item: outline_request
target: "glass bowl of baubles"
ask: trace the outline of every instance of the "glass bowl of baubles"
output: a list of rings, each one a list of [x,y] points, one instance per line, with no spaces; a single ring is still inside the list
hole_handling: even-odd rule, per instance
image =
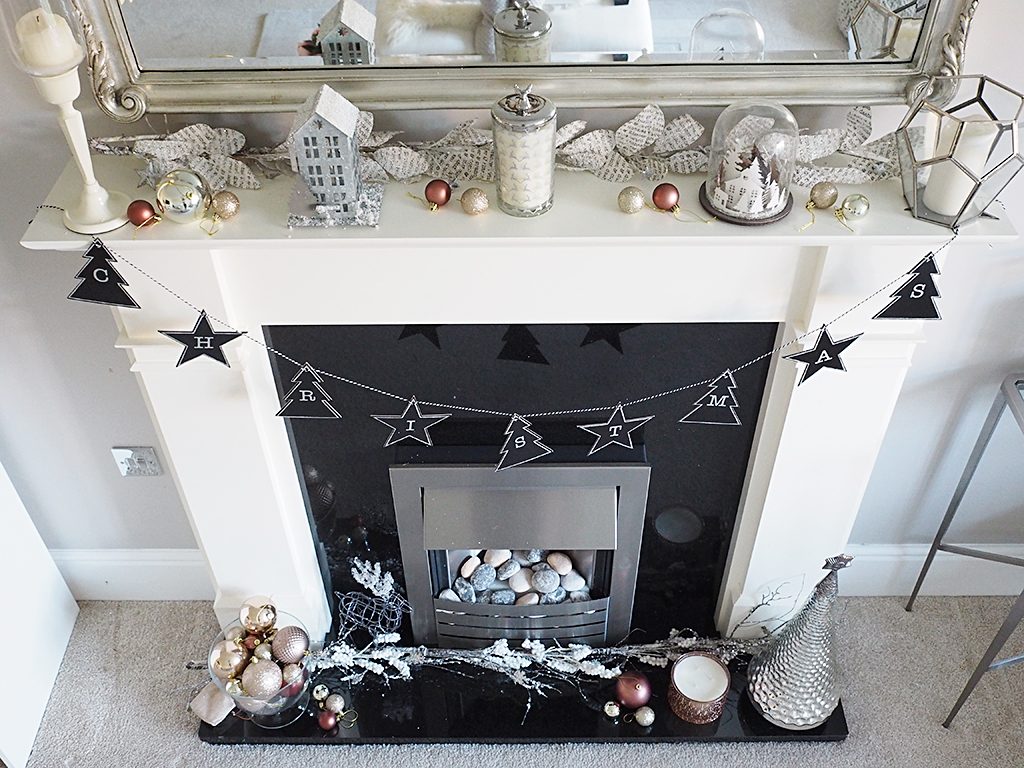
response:
[[[246,599],[241,607],[239,619],[228,625],[213,643],[208,658],[208,669],[214,682],[254,724],[266,728],[281,728],[295,721],[302,715],[309,698],[308,682],[310,674],[307,663],[310,641],[306,629],[296,617],[278,610],[269,598],[258,596]]]

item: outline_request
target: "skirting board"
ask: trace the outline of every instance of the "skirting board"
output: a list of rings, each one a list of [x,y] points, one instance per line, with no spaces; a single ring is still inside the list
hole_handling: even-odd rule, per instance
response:
[[[187,549],[51,549],[50,553],[77,600],[213,600],[214,590],[205,559],[199,550]]]
[[[840,573],[840,593],[845,596],[894,596],[910,595],[930,547],[928,544],[895,545],[875,544],[850,544],[845,551],[856,558],[851,566]],[[1019,595],[1024,587],[1024,568],[946,553],[939,551],[920,592],[924,595],[962,596],[969,595]],[[1024,558],[1024,545],[969,544],[965,545],[992,552]]]

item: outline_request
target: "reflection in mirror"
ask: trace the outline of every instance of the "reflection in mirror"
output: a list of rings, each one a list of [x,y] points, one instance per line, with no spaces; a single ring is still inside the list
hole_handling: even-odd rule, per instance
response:
[[[328,0],[179,0],[119,0],[125,27],[141,70],[197,70],[268,69],[370,66],[462,66],[546,61],[557,64],[727,62],[811,62],[857,60],[907,61],[913,56],[931,0],[533,0]]]

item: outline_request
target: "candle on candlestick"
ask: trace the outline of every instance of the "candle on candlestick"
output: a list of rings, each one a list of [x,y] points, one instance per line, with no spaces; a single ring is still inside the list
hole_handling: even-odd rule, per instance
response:
[[[84,57],[83,49],[76,39],[66,19],[60,15],[40,7],[23,14],[16,24],[15,31],[18,43],[16,55],[26,70],[31,74],[39,76],[52,76],[61,74],[76,68]]]
[[[939,131],[935,156],[949,155],[976,177],[982,176],[998,132],[998,125],[987,118],[979,116],[970,116],[961,121],[946,118]],[[941,161],[933,166],[926,184],[922,201],[925,207],[936,213],[946,216],[957,216],[975,190],[975,182],[951,161]],[[962,124],[958,138],[956,133]]]

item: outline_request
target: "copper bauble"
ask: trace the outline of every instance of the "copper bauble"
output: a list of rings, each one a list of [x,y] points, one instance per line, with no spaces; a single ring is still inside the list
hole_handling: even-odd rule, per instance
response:
[[[435,179],[427,183],[424,192],[426,200],[431,204],[432,208],[441,207],[447,204],[451,197],[451,187],[449,183],[441,179]]]
[[[265,632],[273,627],[276,620],[276,609],[269,597],[261,596],[254,596],[244,600],[240,610],[240,624],[251,633]]]
[[[132,224],[137,227],[141,227],[156,223],[159,219],[155,207],[149,202],[141,199],[132,201],[128,206],[127,211],[127,217]]]
[[[254,660],[247,666],[242,674],[241,682],[247,696],[263,700],[268,699],[278,692],[282,687],[283,681],[280,667],[272,661]]]
[[[211,201],[211,193],[208,185],[199,175],[189,169],[176,169],[165,174],[156,184],[156,206],[162,217],[177,223],[189,223],[201,220],[205,215]]]
[[[226,190],[222,190],[213,195],[210,205],[210,209],[213,214],[224,220],[232,219],[240,210],[240,200],[233,192]]]
[[[274,650],[274,658],[285,664],[294,664],[302,660],[309,648],[309,636],[302,627],[281,627],[274,636],[272,646]]]
[[[616,698],[621,705],[629,709],[637,709],[647,704],[651,697],[651,685],[646,675],[637,671],[626,671],[616,681]]]
[[[482,189],[475,187],[465,189],[460,198],[460,202],[464,212],[470,215],[478,215],[487,211],[489,207],[489,201],[487,195]]]
[[[214,675],[223,680],[234,678],[241,674],[249,658],[248,650],[231,640],[224,639],[216,643],[211,650],[209,658],[209,668]]]
[[[678,188],[674,185],[670,183],[662,183],[655,188],[652,194],[652,201],[655,206],[661,210],[666,211],[672,211],[677,208],[680,196]]]
[[[337,725],[337,718],[335,713],[327,710],[324,710],[319,713],[318,720],[318,724],[321,729],[325,731],[330,731]]]

